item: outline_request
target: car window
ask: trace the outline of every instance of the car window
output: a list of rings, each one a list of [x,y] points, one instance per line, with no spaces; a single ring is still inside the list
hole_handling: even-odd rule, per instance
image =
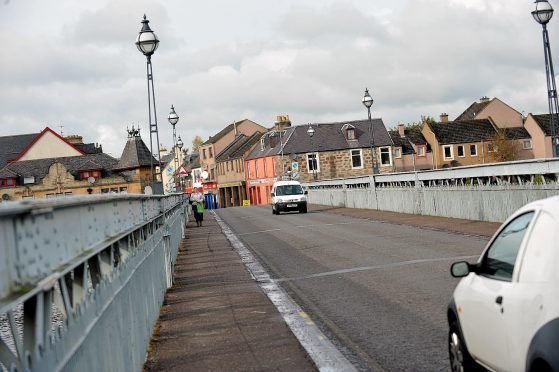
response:
[[[510,222],[499,234],[494,240],[487,252],[482,262],[480,273],[492,276],[499,279],[510,280],[512,276],[521,243],[529,225],[534,215],[533,211],[519,216]]]
[[[276,191],[276,195],[280,196],[283,195],[292,195],[303,194],[303,191],[301,185],[284,185],[280,186],[277,186]]]

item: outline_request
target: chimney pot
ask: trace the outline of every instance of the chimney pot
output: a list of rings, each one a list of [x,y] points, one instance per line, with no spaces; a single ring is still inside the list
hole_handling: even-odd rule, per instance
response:
[[[440,122],[448,122],[448,114],[446,113],[441,113],[440,116]]]
[[[398,130],[400,137],[404,138],[405,136],[405,125],[401,123],[399,123],[398,126]]]

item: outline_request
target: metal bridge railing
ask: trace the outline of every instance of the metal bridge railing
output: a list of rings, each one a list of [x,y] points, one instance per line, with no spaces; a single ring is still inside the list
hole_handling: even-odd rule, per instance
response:
[[[27,201],[1,204],[0,210],[0,369],[12,371],[104,370],[119,371],[140,370],[145,359],[147,346],[167,288],[172,284],[173,266],[188,217],[186,200],[181,194],[166,196],[119,195],[107,196],[87,196],[56,200]]]

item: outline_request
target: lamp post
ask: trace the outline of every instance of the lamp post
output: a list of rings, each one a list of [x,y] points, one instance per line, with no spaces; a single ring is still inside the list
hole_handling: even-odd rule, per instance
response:
[[[176,177],[178,170],[178,161],[177,144],[176,129],[175,127],[179,120],[179,116],[176,113],[173,105],[172,104],[171,109],[171,110],[168,116],[168,120],[171,125],[172,125],[173,131],[173,142],[174,164],[174,174]]]
[[[362,100],[363,105],[367,108],[368,114],[369,125],[370,139],[370,143],[372,159],[372,174],[374,175],[379,173],[376,159],[376,155],[374,151],[374,130],[372,121],[371,116],[371,107],[374,101],[370,95],[366,87],[364,96]]]
[[[315,134],[315,129],[313,129],[310,123],[309,126],[307,130],[307,133],[311,140],[311,151],[314,151],[313,140],[314,132]],[[316,180],[317,178],[316,173],[317,163],[316,154],[318,153],[313,153],[312,163],[313,171],[313,179]]]
[[[559,113],[559,107],[551,52],[547,28],[546,26],[552,17],[553,13],[553,9],[550,3],[546,0],[536,0],[536,9],[531,13],[536,21],[542,25],[543,31],[544,56],[545,60],[546,74],[548,93],[548,102],[550,117],[552,152],[552,157],[557,157],[557,147],[556,126]]]
[[[159,166],[159,171],[154,172],[153,155],[153,142],[155,137],[157,152],[157,161],[160,163],[161,159],[159,141],[156,110],[151,57],[157,48],[159,43],[159,41],[155,33],[149,28],[149,21],[144,13],[144,19],[141,21],[142,27],[136,40],[136,45],[139,51],[145,55],[147,60],[147,72],[148,94],[148,120],[150,128],[150,150],[151,154],[150,159],[150,166],[152,178],[152,186],[154,194],[163,194],[162,179],[162,174],[161,163]],[[152,102],[153,104],[153,111],[152,108]]]
[[[177,142],[177,146],[180,152],[182,152],[183,145],[184,145],[182,139],[181,141],[181,137],[179,135]],[[178,176],[179,182],[179,186],[180,192],[183,192],[182,182],[182,178],[180,174]],[[180,164],[182,165],[183,161],[179,159]],[[182,157],[182,153],[181,154],[181,159]]]

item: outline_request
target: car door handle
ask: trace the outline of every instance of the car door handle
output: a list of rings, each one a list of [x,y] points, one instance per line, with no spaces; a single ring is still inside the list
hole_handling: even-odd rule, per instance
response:
[[[498,296],[495,301],[498,305],[502,305],[503,299],[503,297],[502,296]]]

